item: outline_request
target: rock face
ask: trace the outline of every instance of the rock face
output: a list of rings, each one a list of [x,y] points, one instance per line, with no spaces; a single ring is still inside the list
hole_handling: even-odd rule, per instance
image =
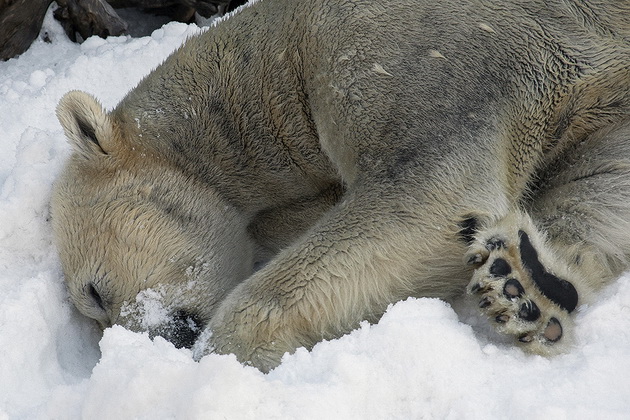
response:
[[[70,39],[77,42],[94,35],[102,37],[123,35],[128,32],[129,24],[120,17],[115,9],[133,7],[147,10],[152,13],[163,14],[174,20],[191,23],[196,13],[206,18],[229,11],[244,3],[245,0],[84,0],[56,0],[59,7],[54,13],[55,18],[61,22]],[[26,51],[39,34],[45,14],[53,0],[0,0],[0,60],[6,60],[17,56]]]
[[[52,0],[0,0],[0,59],[5,60],[17,56],[26,50],[36,38],[38,35],[47,9]]]

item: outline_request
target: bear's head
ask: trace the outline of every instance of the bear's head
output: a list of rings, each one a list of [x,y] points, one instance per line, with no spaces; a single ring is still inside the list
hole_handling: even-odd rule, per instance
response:
[[[57,109],[57,115],[74,150],[54,186],[51,207],[54,236],[71,299],[82,313],[98,321],[102,327],[119,324],[138,331],[148,331],[153,335],[161,335],[180,346],[190,346],[201,327],[209,321],[217,304],[239,282],[252,272],[252,246],[246,232],[246,224],[236,210],[221,199],[214,189],[178,169],[154,145],[148,147],[151,141],[133,122],[132,118],[120,118],[121,112],[107,113],[93,97],[83,92],[73,91],[63,97]]]

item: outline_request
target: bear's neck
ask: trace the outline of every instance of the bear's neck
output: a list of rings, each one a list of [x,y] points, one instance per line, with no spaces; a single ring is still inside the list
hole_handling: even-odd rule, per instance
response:
[[[250,9],[274,2],[262,2],[242,11],[251,15],[240,19],[230,19],[190,40],[128,94],[114,112],[115,118],[123,119],[127,131],[133,131],[136,135],[128,135],[133,147],[148,149],[179,169],[212,185],[235,204],[257,209],[266,208],[269,196],[287,195],[286,200],[294,199],[296,184],[300,195],[316,192],[324,185],[328,185],[335,172],[321,150],[304,91],[297,45],[286,45],[299,42],[283,31],[282,25],[257,24],[256,20],[267,14],[250,13]],[[238,196],[231,196],[233,191],[239,191]],[[268,42],[272,36],[277,42]],[[271,27],[263,32],[260,28]]]

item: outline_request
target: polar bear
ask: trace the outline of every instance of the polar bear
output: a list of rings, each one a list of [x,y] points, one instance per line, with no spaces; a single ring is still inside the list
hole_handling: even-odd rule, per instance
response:
[[[630,265],[630,5],[627,1],[591,2],[563,0],[485,0],[403,1],[262,0],[189,40],[108,112],[90,94],[74,91],[63,97],[56,112],[74,151],[55,184],[51,205],[54,233],[71,299],[80,311],[105,327],[116,324],[165,336],[177,345],[194,346],[198,353],[234,353],[239,360],[267,371],[276,366],[284,353],[344,334],[364,320],[377,321],[389,304],[410,296],[452,299],[466,292],[496,328],[526,350],[548,356],[564,350],[571,344],[571,315],[598,290]],[[169,321],[148,325],[142,295],[156,296]]]

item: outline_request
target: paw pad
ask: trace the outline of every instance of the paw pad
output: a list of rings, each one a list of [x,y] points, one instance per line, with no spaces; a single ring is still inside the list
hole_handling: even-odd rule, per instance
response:
[[[559,321],[555,318],[551,318],[544,331],[544,336],[548,341],[552,342],[556,342],[560,340],[562,336],[563,332],[562,326]]]
[[[540,260],[538,251],[533,244],[529,234],[522,230],[513,230],[512,238],[507,234],[496,234],[484,240],[479,240],[471,245],[466,261],[477,267],[469,286],[469,293],[480,297],[478,305],[482,312],[494,320],[494,324],[500,332],[513,335],[518,342],[538,353],[548,353],[548,349],[564,337],[563,323],[567,321],[568,313],[576,309],[578,296],[576,289],[571,283],[556,276],[547,270]]]
[[[491,275],[499,277],[505,277],[511,273],[512,269],[510,265],[506,260],[501,258],[496,258],[492,264],[489,271]]]
[[[525,268],[529,271],[533,280],[541,293],[568,312],[572,312],[577,305],[578,299],[578,295],[574,286],[566,280],[561,279],[547,271],[539,260],[537,251],[533,246],[529,238],[529,235],[523,231],[519,231],[521,259]]]
[[[503,291],[504,296],[511,300],[513,300],[521,297],[525,292],[524,288],[518,280],[511,278],[506,281],[504,286]]]
[[[534,301],[526,301],[521,304],[519,312],[518,311],[518,316],[522,319],[529,322],[533,322],[539,319],[541,315],[541,311]]]

